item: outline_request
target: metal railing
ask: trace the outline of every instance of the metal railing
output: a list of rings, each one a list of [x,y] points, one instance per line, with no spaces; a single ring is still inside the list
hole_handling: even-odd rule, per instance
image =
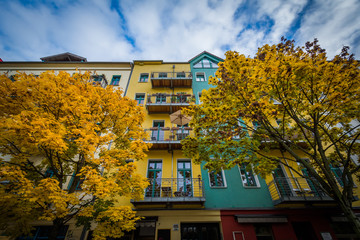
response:
[[[181,71],[183,72],[151,72],[151,78],[154,79],[192,79],[192,74],[191,72],[187,72]]]
[[[318,183],[315,179],[295,178],[281,177],[277,177],[267,185],[268,187],[273,201],[291,201],[324,200],[332,200],[320,187]]]
[[[149,129],[145,129],[145,131],[149,132],[149,138],[145,140],[152,141],[179,141],[186,138],[188,135],[193,136],[193,129],[190,127],[171,127],[173,128],[165,127],[153,127]]]
[[[163,105],[174,104],[178,104],[182,105],[185,104],[194,103],[195,101],[195,96],[191,94],[171,94],[161,93],[157,93],[155,94],[151,94],[147,95],[147,103],[145,104]]]
[[[193,198],[201,198],[205,197],[204,193],[203,184],[201,178],[158,178],[156,179],[148,179],[149,185],[145,191],[145,201],[147,197],[148,198],[188,198],[189,200]]]

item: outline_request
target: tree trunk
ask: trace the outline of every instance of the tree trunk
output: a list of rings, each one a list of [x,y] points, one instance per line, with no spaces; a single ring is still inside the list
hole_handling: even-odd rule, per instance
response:
[[[49,231],[48,239],[51,240],[56,240],[61,230],[64,225],[62,217],[61,219],[58,218],[53,221],[53,225],[50,232]]]
[[[352,227],[358,238],[360,238],[360,222],[353,211],[351,204],[347,204],[347,200],[341,198],[337,201],[343,212],[345,217],[347,218]]]

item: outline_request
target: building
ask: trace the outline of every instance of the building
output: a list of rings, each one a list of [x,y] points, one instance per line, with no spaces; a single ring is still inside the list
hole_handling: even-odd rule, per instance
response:
[[[54,70],[56,74],[60,71],[65,71],[71,74],[79,71],[83,73],[89,71],[94,84],[104,87],[108,85],[112,85],[116,88],[120,87],[124,89],[126,88],[131,73],[132,67],[132,62],[88,62],[85,58],[69,53],[64,53],[56,55],[42,58],[42,61],[34,62],[1,62],[0,67],[0,73],[6,75],[11,78],[19,72],[24,72],[28,74],[39,75],[43,72],[50,70]],[[87,233],[83,227],[76,227],[73,220],[63,229],[62,229],[58,237],[60,239],[84,239]],[[36,226],[33,239],[39,239],[38,237],[46,235],[50,228],[51,223],[44,221],[34,221],[32,225]],[[68,180],[64,183],[64,187],[67,188],[71,185],[72,178],[68,176]]]
[[[210,211],[205,209],[206,197],[204,190],[204,185],[200,166],[193,164],[192,160],[184,157],[182,153],[180,141],[187,136],[193,134],[192,130],[184,119],[177,122],[171,118],[171,114],[181,114],[181,109],[188,106],[195,101],[192,89],[194,78],[188,62],[164,62],[160,60],[136,60],[125,96],[136,100],[139,104],[143,105],[147,115],[145,120],[144,127],[149,134],[147,141],[152,144],[147,160],[143,162],[138,162],[138,167],[141,174],[149,179],[150,185],[146,190],[144,200],[132,202],[138,214],[146,218],[135,233],[136,239],[176,239],[199,236],[205,239],[220,239],[220,216],[218,210]]]
[[[41,73],[49,70],[53,70],[56,72],[65,71],[71,74],[79,71],[83,72],[87,71],[91,72],[93,80],[103,86],[111,85],[125,89],[127,85],[131,72],[132,66],[132,62],[87,62],[87,59],[70,53],[65,53],[41,58],[42,61],[35,62],[1,62],[0,69],[0,74],[7,74],[10,78],[18,72],[24,72],[28,74],[40,75]]]
[[[122,199],[124,205],[132,206],[143,219],[137,223],[137,230],[125,234],[124,239],[209,239],[218,240],[269,239],[352,239],[351,229],[331,198],[327,196],[311,181],[302,178],[289,168],[279,165],[272,175],[264,179],[241,166],[217,173],[204,170],[203,165],[197,165],[183,155],[181,140],[194,133],[186,118],[179,120],[174,119],[181,116],[181,110],[193,104],[201,104],[201,93],[203,89],[209,89],[208,78],[215,75],[218,65],[223,59],[205,51],[186,62],[165,62],[161,60],[136,60],[132,62],[87,62],[86,58],[67,53],[42,58],[42,62],[0,62],[0,71],[11,77],[18,71],[38,75],[47,70],[74,72],[79,71],[91,71],[95,82],[102,86],[111,85],[118,86],[125,90],[124,95],[137,101],[144,108],[146,118],[143,126],[149,135],[145,141],[153,144],[144,161],[136,162],[140,174],[148,178],[150,185],[144,192],[144,200]],[[60,238],[65,239],[91,239],[91,231],[81,228],[77,228],[71,223]],[[36,221],[33,225],[38,226],[36,234],[41,236],[41,231],[46,231],[48,224]],[[282,154],[280,149],[273,148],[271,154],[278,156]],[[360,201],[355,201],[354,206],[359,207]],[[339,169],[334,168],[335,175]]]

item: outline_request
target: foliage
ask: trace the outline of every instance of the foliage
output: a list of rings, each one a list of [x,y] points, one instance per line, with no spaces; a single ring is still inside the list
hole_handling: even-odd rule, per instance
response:
[[[65,72],[54,73],[49,71],[37,76],[19,73],[13,81],[3,74],[0,78],[0,151],[2,155],[0,173],[0,211],[1,215],[0,228],[13,235],[25,234],[30,231],[28,224],[30,220],[42,220],[53,221],[54,225],[64,225],[74,218],[93,220],[96,224],[95,236],[102,240],[107,236],[120,236],[122,231],[134,228],[134,221],[138,219],[130,208],[118,205],[119,197],[123,196],[138,199],[143,196],[143,190],[147,185],[147,180],[136,173],[135,163],[127,163],[127,159],[142,160],[149,146],[141,140],[146,137],[141,125],[144,119],[144,113],[135,101],[122,96],[122,91],[109,87],[104,88],[94,85],[90,79],[90,73],[71,75]]]
[[[327,59],[325,50],[320,47],[316,39],[302,47],[295,47],[293,41],[284,39],[277,45],[266,45],[260,48],[253,59],[232,51],[227,52],[225,61],[221,63],[215,77],[210,77],[209,82],[216,87],[203,91],[202,98],[203,104],[191,107],[187,112],[193,117],[192,124],[197,135],[183,140],[185,154],[199,163],[205,161],[205,167],[211,169],[229,168],[241,163],[252,163],[254,170],[264,176],[270,173],[281,163],[290,167],[301,176],[315,178],[325,192],[336,200],[344,212],[350,209],[353,199],[353,176],[359,177],[359,166],[354,163],[360,153],[360,122],[360,64],[348,52],[348,47],[344,47],[341,53],[331,60]],[[338,167],[343,170],[341,176],[336,177],[331,170],[332,167]],[[279,156],[272,154],[275,148],[283,154]],[[358,220],[353,219],[356,223],[358,233],[360,233],[360,225]],[[304,175],[301,169],[306,169],[309,176]],[[342,180],[343,188],[338,184]]]

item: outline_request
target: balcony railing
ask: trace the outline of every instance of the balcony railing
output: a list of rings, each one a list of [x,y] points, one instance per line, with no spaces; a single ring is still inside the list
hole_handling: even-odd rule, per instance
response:
[[[319,201],[332,201],[334,200],[330,197],[320,188],[315,179],[295,178],[281,177],[277,177],[268,184],[269,190],[273,201],[275,205],[282,203],[289,202]]]
[[[145,129],[145,131],[149,133],[149,137],[145,141],[152,143],[152,147],[151,148],[152,150],[157,149],[181,149],[181,146],[180,141],[188,136],[193,136],[193,129],[189,127],[171,127],[173,128],[165,127],[153,127],[149,129]]]
[[[151,80],[152,86],[153,88],[162,87],[168,87],[173,88],[177,87],[186,88],[191,88],[192,84],[192,73],[190,72],[152,72],[151,75]]]
[[[149,94],[147,97],[146,107],[149,113],[172,113],[184,107],[186,107],[195,102],[195,96],[190,94],[171,94],[161,93],[157,93],[155,94]]]
[[[145,191],[145,195],[144,200],[136,201],[132,201],[135,205],[139,204],[156,203],[177,203],[181,204],[194,203],[198,203],[203,204],[205,200],[203,185],[201,178],[158,178],[156,179],[148,179],[149,185]]]

